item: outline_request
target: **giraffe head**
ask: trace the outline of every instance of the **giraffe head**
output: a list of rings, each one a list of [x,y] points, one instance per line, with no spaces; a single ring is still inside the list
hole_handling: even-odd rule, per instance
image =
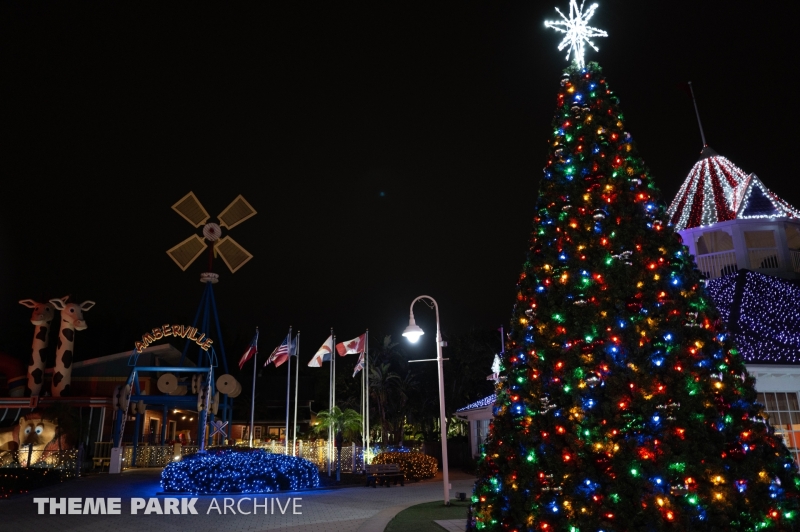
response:
[[[19,303],[33,310],[31,318],[31,323],[34,325],[43,325],[52,321],[54,314],[54,306],[51,302],[43,303],[37,302],[31,299],[20,300]]]
[[[79,305],[75,303],[68,303],[69,295],[59,299],[51,299],[50,302],[56,309],[60,310],[60,313],[62,322],[66,322],[68,326],[76,330],[83,330],[87,328],[87,324],[83,318],[83,311],[89,311],[96,303],[92,301],[86,301]]]

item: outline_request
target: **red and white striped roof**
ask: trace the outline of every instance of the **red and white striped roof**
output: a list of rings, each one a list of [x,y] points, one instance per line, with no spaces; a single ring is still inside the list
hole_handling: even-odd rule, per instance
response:
[[[800,218],[800,212],[766,188],[755,174],[747,174],[725,157],[719,155],[707,146],[702,152],[700,160],[694,165],[668,210],[670,221],[678,231],[695,227],[708,226],[718,222],[736,219],[767,217],[777,217]]]

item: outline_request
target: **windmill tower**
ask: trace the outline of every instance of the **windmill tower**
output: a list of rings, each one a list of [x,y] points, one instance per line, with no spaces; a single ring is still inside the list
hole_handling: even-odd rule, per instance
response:
[[[197,437],[202,453],[205,448],[208,418],[218,434],[225,425],[229,439],[233,400],[241,390],[235,388],[236,379],[229,375],[226,354],[212,286],[218,282],[219,275],[212,271],[214,258],[219,255],[233,274],[254,257],[229,236],[222,236],[222,227],[229,231],[257,213],[240,194],[218,215],[218,223],[209,223],[210,215],[191,191],[171,207],[195,228],[202,228],[202,237],[195,233],[166,252],[170,258],[184,271],[207,250],[209,270],[201,274],[201,281],[205,286],[201,301],[191,327],[213,337],[221,355],[223,374],[216,381],[215,374],[218,365],[215,347],[199,347],[196,365],[188,367],[184,365],[189,346],[198,344],[187,337],[178,366],[138,366],[138,347],[133,352],[128,363],[132,370],[126,385],[120,386],[115,394],[116,415],[112,436],[114,444],[109,472],[117,473],[121,472],[122,452],[121,444],[128,408],[132,404],[136,419],[132,460],[136,462],[137,445],[143,416],[148,406],[163,407],[163,420],[167,420],[168,408],[193,408],[197,405],[198,416]],[[143,395],[137,375],[141,372],[160,373],[158,388],[163,395]],[[174,373],[184,376],[190,373],[196,373],[192,379],[178,379]],[[183,396],[190,387],[198,398]],[[218,415],[223,420],[216,424],[214,417]],[[162,423],[162,439],[167,431]],[[212,331],[212,320],[216,330]]]
[[[219,275],[213,272],[213,259],[219,255],[232,273],[236,272],[254,256],[228,235],[222,236],[222,228],[229,230],[239,225],[256,214],[255,210],[242,195],[237,196],[218,216],[219,223],[209,223],[210,215],[192,191],[172,205],[172,209],[197,229],[202,227],[202,239],[198,234],[194,234],[167,251],[171,259],[184,271],[205,252],[208,251],[208,271],[201,274],[200,280],[206,287],[192,327],[202,326],[202,330],[210,332],[211,319],[213,315],[224,371],[228,371],[226,357],[212,285],[218,283]],[[204,352],[200,350],[197,362],[199,366],[204,364]],[[180,363],[183,364],[190,343],[186,342]]]
[[[228,232],[256,214],[255,210],[242,195],[237,196],[218,216],[218,223],[209,223],[210,216],[193,192],[189,192],[171,207],[195,228],[202,228],[202,239],[198,234],[194,234],[167,251],[171,259],[184,271],[206,251],[208,255],[208,271],[202,273],[200,279],[205,288],[192,326],[211,333],[212,318],[224,374],[228,375],[228,364],[214,295],[213,286],[219,279],[219,275],[213,272],[213,258],[220,256],[232,274],[237,271],[254,256],[228,235],[223,236],[222,227]],[[213,348],[208,352],[198,348],[197,367],[217,366]],[[221,403],[223,420],[232,421],[232,397],[225,395]],[[198,436],[205,428],[207,409],[203,410],[204,415],[199,417]],[[191,342],[187,341],[184,346],[179,365],[183,366]],[[227,435],[230,436],[230,424]]]

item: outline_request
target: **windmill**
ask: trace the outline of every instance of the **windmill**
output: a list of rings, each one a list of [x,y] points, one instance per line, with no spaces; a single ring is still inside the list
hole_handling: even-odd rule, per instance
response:
[[[205,401],[205,407],[198,401],[198,411],[202,410],[202,415],[198,416],[198,440],[205,441],[206,422],[210,414],[212,424],[219,406],[223,425],[218,425],[220,431],[224,425],[230,437],[230,422],[232,418],[233,397],[239,393],[229,384],[235,380],[228,372],[227,360],[213,288],[219,276],[211,271],[214,257],[219,255],[233,274],[254,256],[228,235],[222,236],[222,227],[231,230],[256,214],[255,209],[239,194],[218,216],[218,223],[209,223],[210,215],[191,191],[171,206],[175,211],[195,228],[202,228],[202,239],[198,234],[194,234],[167,251],[171,259],[184,271],[207,250],[209,261],[209,270],[201,274],[200,281],[206,285],[192,326],[215,336],[223,372],[220,389],[224,396],[219,401],[214,382],[214,369],[218,364],[214,346],[207,352],[199,348],[195,368],[209,367],[207,381],[202,385],[198,382],[193,384],[194,388],[206,390],[208,397],[215,396],[213,412],[209,414],[209,401]],[[174,371],[182,371],[189,347],[194,343],[187,341],[184,345],[178,366]]]
[[[195,228],[202,227],[203,238],[195,234],[166,251],[170,258],[184,271],[207,249],[209,254],[209,272],[202,274],[201,281],[216,283],[218,275],[211,273],[213,258],[219,255],[233,274],[254,256],[250,253],[228,235],[222,236],[222,227],[230,230],[255,215],[257,211],[239,194],[218,216],[219,223],[207,223],[211,217],[191,190],[171,207]]]

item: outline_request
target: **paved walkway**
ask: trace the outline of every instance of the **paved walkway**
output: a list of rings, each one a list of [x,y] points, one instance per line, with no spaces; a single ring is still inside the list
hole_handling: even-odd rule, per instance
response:
[[[224,496],[201,496],[195,505],[198,515],[143,515],[141,509],[137,515],[131,515],[131,498],[166,498],[155,494],[160,491],[159,479],[160,470],[128,470],[120,475],[100,474],[33,491],[29,494],[0,501],[0,527],[4,530],[20,530],[33,528],[63,532],[139,532],[150,529],[169,530],[191,530],[195,532],[255,532],[278,529],[288,532],[381,532],[396,513],[412,505],[439,500],[442,496],[441,478],[398,486],[373,488],[357,487],[279,494],[276,499],[285,506],[287,497],[300,497],[299,515],[291,515],[291,508],[282,515],[276,505],[273,513],[266,515],[261,508],[258,515],[231,514],[231,508],[225,516],[210,508],[214,498],[223,512]],[[34,497],[60,498],[65,497],[95,498],[100,497],[118,497],[122,499],[122,515],[38,515]],[[457,491],[471,493],[474,478],[456,471],[451,471],[452,496]],[[254,503],[250,500],[243,500],[241,510],[252,511]],[[261,495],[257,497],[261,506],[264,498],[274,498],[268,495]],[[232,496],[235,504],[245,496]]]
[[[435,520],[434,522],[440,526],[448,532],[464,532],[466,525],[466,519],[459,519],[455,520]]]

